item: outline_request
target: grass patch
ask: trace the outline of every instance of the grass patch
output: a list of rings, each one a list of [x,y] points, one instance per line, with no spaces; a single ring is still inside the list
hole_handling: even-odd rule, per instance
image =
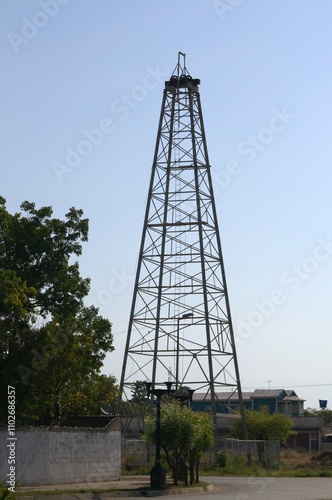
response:
[[[152,466],[150,465],[140,465],[142,466],[138,466],[126,467],[121,470],[121,475],[123,476],[127,476],[146,475],[150,475],[150,473]]]
[[[13,500],[16,498],[15,494],[11,492],[8,488],[4,487],[2,482],[0,482],[0,500]]]
[[[307,468],[303,468],[301,469],[287,470],[275,472],[272,472],[271,476],[276,477],[295,477],[299,478],[304,477],[332,477],[332,471],[330,470],[318,469]]]
[[[17,491],[16,493],[16,497],[18,498],[24,496],[24,497],[29,496],[39,496],[37,495],[53,496],[69,494],[86,493],[97,493],[97,494],[110,491],[114,491],[112,490],[94,489],[82,489],[72,490],[74,489],[67,490],[63,489],[65,490],[36,490],[26,491],[28,490],[21,491]]]
[[[37,490],[29,491],[25,490],[16,492],[16,497],[18,498],[20,497],[44,495],[47,496],[58,496],[70,494],[72,495],[81,493],[98,494],[111,492],[124,491],[133,491],[129,487],[128,489],[122,488],[113,488],[111,489],[86,489],[54,490]],[[148,488],[137,488],[137,490],[145,490]]]
[[[36,496],[41,495],[50,496],[55,496],[57,497],[62,495],[71,494],[85,493],[96,494],[112,492],[123,491],[146,491],[150,490],[150,486],[133,488],[128,488],[96,489],[87,489],[55,490],[25,491],[17,492],[15,499],[24,496]],[[208,483],[204,482],[200,482],[189,486],[185,487],[189,489],[197,487],[208,487]],[[167,484],[166,487],[167,490],[176,490],[185,486],[183,484],[179,484],[177,487],[172,484]]]

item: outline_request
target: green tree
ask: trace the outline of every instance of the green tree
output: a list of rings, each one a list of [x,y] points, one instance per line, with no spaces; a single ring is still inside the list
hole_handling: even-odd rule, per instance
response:
[[[332,410],[328,409],[327,409],[308,408],[304,410],[304,416],[313,417],[319,417],[323,419],[323,425],[332,427]]]
[[[148,414],[150,409],[150,400],[147,394],[147,390],[146,385],[144,381],[136,381],[133,385],[131,392],[131,399],[129,404],[130,408],[130,412],[139,415],[143,416]],[[123,401],[122,408],[124,409],[126,405]],[[129,406],[127,410],[129,410]]]
[[[24,202],[21,206],[21,213],[10,214],[7,210],[4,198],[0,197],[0,364],[2,379],[1,408],[5,410],[7,385],[16,387],[17,418],[43,419],[44,423],[49,423],[52,415],[58,415],[66,406],[61,407],[64,394],[74,393],[85,381],[99,373],[105,354],[113,350],[113,340],[110,321],[99,316],[97,308],[84,306],[84,300],[89,291],[90,279],[80,277],[78,262],[74,259],[82,254],[82,242],[88,241],[88,220],[82,217],[83,211],[71,208],[63,221],[52,216],[53,212],[51,207],[36,208],[34,203]]]
[[[296,434],[292,429],[293,423],[291,418],[283,414],[279,413],[270,414],[263,411],[249,411],[246,412],[246,418],[248,434],[248,439],[257,440],[267,440],[284,442],[287,440],[288,436]],[[240,418],[233,421],[232,428],[232,436],[238,439],[244,439],[242,425]]]
[[[191,485],[194,481],[194,470],[196,466],[196,480],[199,480],[198,473],[199,461],[203,453],[213,445],[213,427],[208,415],[203,413],[194,412],[185,406],[182,406],[178,400],[174,399],[166,399],[162,401],[161,414],[161,447],[165,455],[167,463],[173,474],[174,485],[178,484],[179,473],[184,465],[189,464],[190,470],[190,479]],[[156,430],[156,424],[155,417],[151,417],[147,420],[147,424],[145,436],[148,441],[155,444]]]
[[[248,436],[248,440],[255,440],[278,441],[282,444],[287,440],[288,436],[295,435],[296,431],[292,431],[293,423],[291,418],[283,414],[279,413],[270,414],[264,411],[252,411],[248,410],[246,413],[246,420]],[[244,439],[242,422],[239,418],[233,421],[232,426],[231,435],[238,439]],[[264,447],[259,444],[257,446],[260,462],[264,463],[263,454]]]
[[[117,400],[118,392],[118,388],[115,377],[93,373],[86,378],[84,380],[80,387],[65,387],[61,395],[61,404],[62,412],[66,414],[77,415],[97,415],[101,414],[101,407],[104,405],[114,407]]]
[[[212,448],[214,440],[213,437],[213,427],[210,415],[206,413],[200,412],[198,413],[192,412],[192,424],[194,429],[193,436],[193,440],[190,448],[188,452],[188,457],[190,477],[190,484],[194,484],[194,481],[199,482],[199,467],[200,461],[203,456],[205,451]]]

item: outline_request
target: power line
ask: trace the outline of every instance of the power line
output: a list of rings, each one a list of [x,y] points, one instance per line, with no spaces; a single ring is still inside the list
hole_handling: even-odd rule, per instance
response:
[[[327,383],[329,384],[316,384],[300,385],[295,385],[291,387],[317,387],[332,386],[332,383]]]
[[[317,387],[332,386],[332,383],[328,383],[326,384],[315,384],[297,385],[287,384],[286,388],[287,387],[298,388],[314,387]],[[280,386],[272,386],[274,387],[269,387],[269,389],[280,389]],[[246,387],[246,389],[257,389],[257,387]]]

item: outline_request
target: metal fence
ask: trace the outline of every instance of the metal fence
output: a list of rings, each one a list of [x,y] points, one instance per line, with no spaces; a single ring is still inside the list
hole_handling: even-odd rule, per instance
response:
[[[143,467],[148,465],[152,465],[154,460],[155,448],[146,441],[137,439],[122,439],[122,469],[129,471],[136,468]]]
[[[225,452],[228,456],[230,460],[235,461],[240,458],[244,463],[248,463],[248,456],[252,463],[260,463],[265,467],[270,469],[277,468],[280,462],[280,443],[277,441],[251,440],[246,441],[229,438],[218,439],[218,443],[216,447],[206,452],[204,457],[201,461],[201,464],[208,467],[213,467],[217,465],[216,454],[216,450]],[[155,447],[144,440],[138,439],[122,439],[122,468],[129,471],[141,467],[153,465],[155,458]]]
[[[233,461],[237,458],[242,457],[246,462],[249,460],[253,462],[261,463],[265,468],[274,468],[278,466],[280,462],[280,445],[279,441],[253,440],[241,440],[229,438],[219,440],[218,445],[219,451],[225,451],[230,456]]]

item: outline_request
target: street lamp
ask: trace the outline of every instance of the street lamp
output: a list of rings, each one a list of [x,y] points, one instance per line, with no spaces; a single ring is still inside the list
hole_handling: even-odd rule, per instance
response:
[[[156,453],[155,464],[152,468],[150,472],[150,484],[151,488],[166,489],[166,470],[162,467],[161,462],[161,445],[160,406],[161,399],[163,395],[167,394],[171,395],[176,391],[171,390],[172,382],[165,382],[167,389],[151,389],[152,383],[148,382],[145,382],[148,398],[152,394],[156,397],[157,401],[156,428]]]
[[[166,471],[161,464],[161,397],[166,394],[175,396],[182,404],[186,401],[189,401],[189,409],[191,404],[195,390],[188,388],[187,390],[187,394],[180,395],[176,395],[176,390],[171,390],[172,382],[165,382],[167,389],[151,389],[153,383],[149,382],[145,382],[148,397],[152,394],[156,397],[157,401],[156,408],[157,406],[156,421],[156,452],[155,463],[150,472],[150,485],[151,489],[155,488],[160,489],[166,489]]]
[[[179,386],[179,360],[180,340],[180,320],[189,318],[194,316],[194,314],[192,313],[186,313],[181,316],[177,318],[177,327],[176,348],[176,374],[175,378],[176,382],[176,391],[178,390]]]

